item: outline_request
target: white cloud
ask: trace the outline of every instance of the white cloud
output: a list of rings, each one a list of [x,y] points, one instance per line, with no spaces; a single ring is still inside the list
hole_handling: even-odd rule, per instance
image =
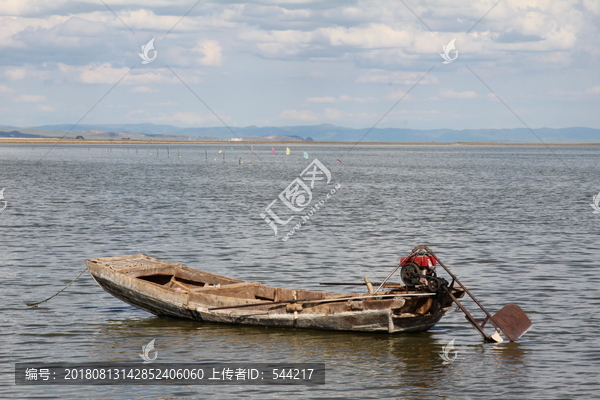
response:
[[[6,95],[11,93],[15,91],[14,90],[10,88],[5,85],[0,85],[0,95]]]
[[[585,90],[586,95],[587,94],[591,94],[594,95],[596,94],[600,94],[600,85],[596,85],[596,86],[591,87]]]
[[[345,112],[341,110],[329,108],[325,108],[323,116],[324,115],[325,119],[334,120],[339,120],[345,117],[349,116],[353,115],[352,114]]]
[[[475,91],[471,91],[457,92],[450,89],[443,89],[441,90],[440,91],[440,96],[446,98],[475,98],[479,97],[477,93]]]
[[[69,65],[59,63],[60,79],[78,83],[91,84],[109,84],[114,85],[122,79],[120,84],[129,85],[139,85],[144,87],[149,84],[153,85],[179,83],[179,81],[168,68],[146,69],[132,69],[128,67],[114,67],[109,63],[96,64],[96,63],[83,66]],[[187,75],[182,78],[188,83],[197,83],[199,80],[192,75]]]
[[[69,16],[51,15],[46,15],[42,18],[31,18],[20,16],[0,16],[0,26],[3,28],[0,31],[0,48],[27,48],[27,43],[23,41],[19,34],[24,31],[33,31],[42,28],[48,29],[69,19]],[[10,2],[5,1],[0,3],[0,15],[2,14],[2,5]],[[14,15],[22,15],[20,12]]]
[[[391,100],[398,100],[404,97],[407,98],[409,98],[408,97],[405,91],[401,89],[399,89],[388,93],[386,96],[386,99]]]
[[[386,47],[391,48],[402,47],[412,44],[414,37],[414,33],[407,30],[397,30],[388,25],[384,24],[373,23],[364,26],[349,28],[340,27],[326,28],[321,28],[317,30],[317,34],[322,36],[327,39],[332,46],[353,46],[361,48],[379,48]]]
[[[59,62],[58,67],[64,78],[70,81],[89,84],[114,84],[120,80],[128,72],[130,68],[125,67],[119,68],[113,68],[110,63],[96,64],[91,64],[84,66],[69,65],[60,63]]]
[[[255,30],[245,33],[240,38],[244,40],[266,43],[295,44],[327,44],[334,46],[354,47],[366,49],[367,48],[380,48],[384,47],[393,48],[410,45],[415,35],[407,30],[397,30],[386,24],[376,23],[373,23],[363,26],[348,28],[338,26],[318,28],[311,31],[299,30],[273,30],[267,31]]]
[[[337,99],[334,97],[312,97],[306,99],[307,102],[324,103],[332,103],[336,102]]]
[[[45,112],[51,112],[55,111],[54,107],[46,105],[37,105],[36,108],[37,110]]]
[[[159,91],[157,90],[147,86],[137,86],[130,91],[133,93],[153,93]]]
[[[204,56],[198,59],[198,64],[206,66],[218,66],[222,65],[223,61],[222,49],[218,41],[212,40],[205,40],[198,43],[197,47],[194,48],[193,51],[202,53]]]
[[[329,22],[327,27],[322,27],[311,30],[299,29],[265,30],[255,29],[240,33],[238,39],[255,44],[248,49],[255,48],[260,56],[270,58],[283,58],[310,57],[314,59],[326,61],[352,59],[359,63],[362,58],[375,58],[371,53],[379,53],[378,58],[384,58],[388,55],[383,53],[397,54],[399,49],[414,48],[416,45],[419,49],[423,47],[420,43],[426,44],[427,50],[432,51],[434,44],[430,41],[420,41],[416,38],[424,33],[416,33],[405,30],[399,30],[392,27],[387,24],[373,23],[351,28],[336,25]]]
[[[156,6],[157,14],[152,10],[153,6],[144,0],[140,0],[135,10],[119,12],[119,15],[122,20],[135,31],[146,30],[157,32],[166,32],[173,29],[169,36],[184,33],[197,33],[199,29],[235,29],[238,24],[230,20],[235,18],[235,5],[226,6],[218,8],[208,6],[210,11],[203,13],[201,11],[203,5],[202,2],[198,6],[194,8],[195,13],[191,13],[182,19],[182,14],[180,10],[187,9],[192,5],[186,0],[179,1],[180,8],[168,8],[173,6],[175,2],[170,0],[156,2]],[[164,14],[165,9],[168,13],[171,9],[172,15]],[[111,12],[108,17],[115,19]],[[117,22],[123,26],[121,22]]]
[[[313,97],[305,99],[307,102],[320,103],[325,103],[346,102],[365,103],[375,101],[376,99],[369,97],[364,98],[354,97],[346,95],[342,95],[337,98],[333,97]]]
[[[361,104],[375,101],[377,99],[370,97],[363,97],[365,98],[358,97],[354,97],[346,95],[343,95],[338,98],[342,102],[348,102],[361,103]]]
[[[46,97],[42,95],[20,95],[13,99],[16,102],[42,102],[46,100]]]
[[[588,125],[599,124],[594,112],[600,93],[594,70],[600,61],[599,0],[511,0],[499,3],[469,34],[465,34],[494,4],[496,0],[474,0],[468,3],[445,0],[406,3],[437,33],[433,34],[398,0],[312,0],[202,1],[184,19],[180,18],[191,6],[188,0],[106,0],[118,17],[96,0],[0,1],[0,83],[0,94],[21,98],[6,121],[26,120],[31,113],[43,125],[44,111],[44,101],[30,103],[36,97],[19,97],[20,93],[39,93],[41,86],[75,103],[91,96],[89,85],[105,85],[106,90],[123,78],[111,100],[120,102],[111,119],[193,124],[215,122],[210,115],[197,116],[185,101],[169,108],[153,102],[179,101],[186,89],[166,67],[166,63],[212,107],[219,106],[235,112],[238,123],[247,125],[262,121],[339,121],[356,126],[371,126],[386,110],[383,100],[397,101],[435,65],[411,95],[427,100],[431,111],[451,109],[457,99],[490,99],[490,103],[498,101],[464,67],[465,63],[493,88],[516,96],[501,96],[514,107],[513,100],[528,101],[518,92],[539,93],[530,107],[548,108],[548,113],[530,111],[532,115],[543,115],[538,126],[566,126],[568,120]],[[157,60],[149,65],[140,65],[140,46],[156,36]],[[459,59],[449,67],[441,64],[442,45],[455,38]],[[447,125],[442,115],[433,113],[423,117],[421,127]],[[490,120],[475,114],[465,125],[491,124]],[[402,120],[393,112],[388,115],[391,125]],[[57,107],[61,114],[55,118],[70,119],[66,109]],[[160,100],[150,99],[149,93],[161,92]],[[166,114],[164,110],[176,110],[182,114]],[[135,31],[133,35],[119,18]],[[439,81],[449,85],[433,86]]]
[[[66,0],[56,0],[52,2],[48,2],[43,0],[31,0],[27,1],[9,0],[0,3],[0,15],[22,15],[42,13],[46,13],[61,7],[69,2]]]
[[[351,119],[354,120],[360,120],[364,122],[371,123],[381,116],[380,114],[376,113],[354,112],[348,112],[343,110],[331,108],[325,108],[321,114],[310,110],[306,110],[286,109],[279,114],[279,117],[284,120],[289,120],[309,122],[337,121],[342,120],[347,121]]]
[[[394,84],[413,85],[418,82],[421,84],[430,84],[439,82],[433,74],[428,74],[425,77],[425,72],[418,72],[400,71],[392,72],[378,69],[374,69],[356,79],[356,83]]]
[[[585,52],[600,55],[600,49],[585,43],[599,38],[595,21],[569,0],[528,0],[504,3],[493,9],[470,34],[465,34],[494,4],[488,0],[476,0],[467,4],[458,4],[442,0],[410,5],[437,34],[432,34],[398,1],[360,1],[348,6],[335,2],[322,3],[318,10],[312,5],[305,6],[311,11],[296,19],[294,24],[280,24],[280,28],[271,28],[277,21],[250,24],[251,29],[241,29],[238,38],[249,43],[248,50],[255,49],[260,56],[269,58],[294,59],[308,58],[323,61],[354,61],[357,66],[392,67],[413,71],[416,63],[432,59],[433,55],[441,51],[441,46],[456,36],[461,59],[486,59],[490,66],[499,63],[517,66],[520,70],[535,69],[547,69],[553,57],[564,65],[568,65]],[[247,15],[245,9],[237,12],[237,18],[242,19]],[[589,0],[585,0],[587,9],[598,9]],[[544,53],[545,62],[540,62],[540,53]],[[272,14],[264,11],[265,19]]]
[[[295,56],[301,53],[302,50],[309,47],[302,45],[295,45],[284,43],[279,43],[269,42],[267,43],[257,43],[256,46],[262,56],[269,58],[273,58],[291,56]]]
[[[147,110],[143,110],[137,109],[139,110],[133,110],[128,112],[127,115],[129,117],[135,117],[138,115],[140,115],[149,116],[149,112]]]
[[[600,13],[600,2],[599,2],[596,0],[583,0],[583,4],[584,6],[587,10],[592,12],[598,14]]]
[[[21,80],[26,77],[26,72],[25,68],[12,68],[5,71],[5,75],[7,76],[9,80],[14,81]]]

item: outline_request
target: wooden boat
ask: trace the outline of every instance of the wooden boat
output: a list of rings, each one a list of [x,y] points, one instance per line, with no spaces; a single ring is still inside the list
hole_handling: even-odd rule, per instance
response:
[[[452,306],[452,296],[459,298],[465,294],[463,288],[452,288],[448,291],[433,292],[425,287],[410,287],[388,283],[380,285],[384,290],[371,294],[351,293],[345,294],[271,287],[260,283],[235,279],[187,267],[179,263],[168,262],[142,254],[100,258],[86,261],[88,269],[95,281],[105,290],[122,301],[161,317],[177,317],[209,322],[349,331],[380,332],[392,333],[425,331],[433,327]]]

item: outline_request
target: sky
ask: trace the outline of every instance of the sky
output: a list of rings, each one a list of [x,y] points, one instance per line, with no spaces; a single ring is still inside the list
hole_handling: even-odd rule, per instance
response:
[[[385,127],[420,129],[534,128],[600,127],[600,0],[431,0],[262,0],[247,2],[228,0],[79,0],[4,0],[0,2],[0,124],[24,127],[51,124],[155,123],[182,126],[283,126],[327,124],[356,128]],[[455,51],[447,47],[447,64],[439,53],[454,39]],[[147,52],[144,64],[142,47],[152,40],[154,49]]]

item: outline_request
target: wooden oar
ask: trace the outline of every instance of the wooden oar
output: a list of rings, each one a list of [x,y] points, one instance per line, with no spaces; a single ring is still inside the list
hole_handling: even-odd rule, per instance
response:
[[[230,306],[218,307],[212,308],[208,308],[209,311],[215,310],[228,309],[250,307],[254,306],[273,305],[285,304],[296,303],[304,303],[312,300],[310,299],[294,299],[296,298],[290,300],[274,301],[258,303],[252,303]],[[353,296],[349,295],[344,295],[328,298],[334,300],[340,299],[345,300]],[[295,293],[294,296],[295,298]]]
[[[364,283],[340,283],[328,282],[326,283],[319,283],[319,285],[330,285],[349,286],[363,286],[366,284]],[[396,288],[403,287],[401,284],[397,283],[384,283],[383,286],[384,287]],[[374,285],[380,285],[383,283],[379,282],[371,282],[373,286]]]
[[[254,303],[245,304],[230,306],[208,308],[208,311],[221,310],[226,309],[241,308],[257,306],[269,305],[273,305],[288,304],[294,302],[301,302],[305,300],[297,300],[295,301],[291,300],[287,300],[285,301],[270,302]]]
[[[391,294],[371,295],[367,295],[343,297],[336,297],[320,299],[284,300],[286,301],[271,302],[253,303],[230,306],[208,308],[209,311],[227,309],[242,308],[256,306],[287,304],[293,303],[312,304],[316,304],[341,301],[353,300],[390,298],[401,297],[426,297],[435,296],[435,293],[406,293],[402,294]]]

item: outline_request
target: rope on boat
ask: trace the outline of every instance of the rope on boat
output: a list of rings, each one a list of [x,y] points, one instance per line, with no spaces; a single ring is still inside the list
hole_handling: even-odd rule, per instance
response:
[[[65,290],[72,284],[87,270],[87,265],[82,272],[81,270],[81,272],[77,277],[70,282],[62,289],[55,294],[48,298],[44,300],[38,302],[32,303],[27,303],[27,306],[32,307],[36,307],[40,304],[48,301],[57,296]]]

